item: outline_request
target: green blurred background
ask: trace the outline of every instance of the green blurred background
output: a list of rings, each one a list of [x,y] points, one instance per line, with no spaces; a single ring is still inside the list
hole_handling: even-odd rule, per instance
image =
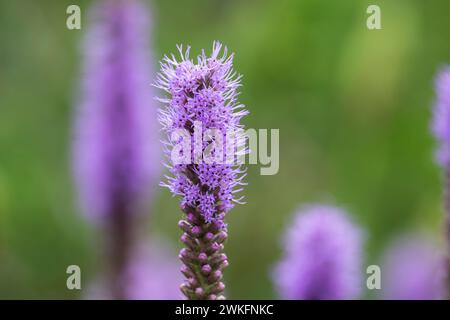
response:
[[[446,0],[398,0],[394,1],[332,0],[197,0],[189,1],[159,0],[152,3],[154,56],[159,60],[164,53],[175,52],[175,43],[191,43],[195,54],[202,48],[210,48],[213,40],[220,40],[236,52],[235,67],[244,76],[241,100],[252,113],[243,121],[250,128],[280,128],[280,172],[273,176],[259,176],[259,166],[251,165],[245,193],[247,204],[236,207],[228,216],[230,237],[226,248],[231,262],[226,275],[229,297],[237,299],[277,298],[269,277],[271,267],[281,255],[280,235],[301,203],[326,202],[346,207],[367,231],[366,264],[377,263],[384,246],[397,233],[412,229],[428,231],[441,240],[441,184],[440,173],[432,158],[434,143],[429,133],[430,109],[433,99],[433,78],[439,67],[450,60],[449,21],[450,2]],[[97,272],[96,231],[78,213],[70,169],[71,125],[80,64],[79,42],[86,29],[86,15],[91,1],[17,0],[0,0],[0,298],[78,298],[81,292],[66,290],[66,265],[79,264],[82,270],[84,288]],[[159,189],[147,232],[165,236],[176,242],[180,233],[176,225],[180,215],[176,200],[165,190]],[[66,9],[69,4],[79,4],[82,10],[82,31],[66,29]],[[366,27],[366,8],[370,3],[381,6],[382,30],[369,31]]]

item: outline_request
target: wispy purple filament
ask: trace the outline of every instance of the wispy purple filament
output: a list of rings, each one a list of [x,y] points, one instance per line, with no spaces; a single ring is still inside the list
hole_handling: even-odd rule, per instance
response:
[[[166,152],[169,159],[168,165],[174,177],[169,177],[166,185],[174,194],[182,196],[182,204],[198,208],[206,222],[210,222],[214,220],[222,220],[224,214],[233,207],[233,202],[240,202],[234,195],[237,191],[243,177],[242,172],[235,163],[225,163],[223,158],[211,163],[204,161],[195,162],[195,154],[187,155],[192,161],[187,164],[175,164],[172,151],[179,140],[173,141],[172,135],[184,129],[191,138],[194,154],[195,124],[199,124],[201,131],[205,133],[208,129],[220,131],[223,143],[220,147],[225,147],[225,135],[227,131],[237,131],[243,128],[239,120],[248,113],[237,101],[237,97],[240,77],[236,75],[232,68],[233,55],[227,56],[227,49],[220,55],[222,47],[221,43],[215,42],[211,56],[207,56],[203,51],[197,58],[197,65],[189,57],[189,46],[185,52],[179,47],[181,61],[177,61],[175,56],[165,57],[161,65],[161,69],[156,86],[168,93],[170,97],[158,99],[165,104],[165,108],[160,110],[160,121],[167,135]],[[200,141],[201,145],[200,154],[204,152],[209,143],[205,141]],[[237,140],[236,150],[242,147],[243,141]]]

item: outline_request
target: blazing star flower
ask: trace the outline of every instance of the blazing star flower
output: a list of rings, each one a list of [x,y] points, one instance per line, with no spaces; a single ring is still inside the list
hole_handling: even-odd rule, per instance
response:
[[[159,99],[165,106],[160,112],[159,119],[168,138],[164,143],[169,161],[168,166],[172,174],[163,185],[169,188],[173,194],[181,196],[181,208],[186,214],[186,219],[180,221],[179,225],[184,232],[181,239],[186,246],[180,253],[180,257],[184,264],[182,272],[188,279],[181,289],[189,299],[211,299],[222,298],[221,294],[225,285],[220,281],[222,277],[222,269],[228,264],[227,257],[222,253],[223,243],[227,236],[227,227],[224,221],[225,214],[242,199],[235,198],[235,193],[241,190],[243,173],[235,158],[246,152],[244,140],[239,133],[244,130],[239,120],[248,113],[236,100],[241,76],[237,76],[232,67],[233,55],[227,56],[227,47],[221,55],[222,44],[214,42],[211,56],[206,56],[204,50],[197,58],[197,64],[189,56],[189,46],[185,52],[179,45],[180,61],[173,55],[164,57],[156,86],[167,93],[168,97]],[[232,161],[228,161],[230,151],[232,155]],[[179,145],[188,147],[180,150]],[[231,131],[234,138],[229,139]]]
[[[436,91],[436,102],[434,108],[434,115],[432,125],[432,131],[436,138],[439,144],[436,154],[437,161],[444,170],[446,178],[445,187],[444,205],[446,210],[445,223],[447,246],[447,252],[450,252],[450,67],[444,67],[437,76],[435,85]],[[450,257],[446,256],[448,261],[446,267],[447,269],[446,273],[450,276]]]
[[[128,0],[106,1],[102,0],[95,3],[91,13],[91,25],[83,45],[84,63],[82,90],[75,127],[75,142],[73,152],[73,166],[83,211],[89,219],[98,222],[103,222],[116,212],[119,206],[129,214],[135,214],[143,196],[148,196],[149,183],[159,175],[159,139],[156,125],[152,120],[157,116],[149,86],[151,82],[151,69],[149,65],[146,41],[148,25],[147,12],[140,1]]]
[[[445,67],[438,75],[436,79],[436,85],[435,83],[437,97],[434,109],[434,116],[432,126],[432,131],[440,145],[436,153],[436,159],[441,166],[447,169],[450,165],[450,67]]]
[[[354,299],[359,296],[362,285],[362,260],[361,256],[362,244],[362,232],[349,219],[344,211],[335,207],[319,205],[303,207],[295,217],[294,222],[285,235],[284,241],[285,255],[283,259],[276,267],[273,273],[273,279],[282,298],[293,300],[303,300]]]
[[[142,203],[150,198],[151,183],[156,180],[159,170],[159,139],[155,122],[156,108],[150,89],[151,77],[151,69],[148,62],[148,52],[146,43],[148,28],[147,10],[139,0],[102,0],[95,2],[90,15],[91,21],[86,38],[83,44],[84,65],[80,100],[78,104],[73,153],[73,168],[82,209],[89,220],[103,226],[109,232],[106,237],[112,277],[110,282],[114,289],[116,298],[125,298],[122,276],[133,240],[134,227],[138,214],[143,211]]]
[[[444,298],[445,294],[445,263],[444,256],[433,242],[425,238],[410,235],[402,237],[394,242],[385,254],[382,271],[382,296],[385,299],[402,300],[431,300]]]

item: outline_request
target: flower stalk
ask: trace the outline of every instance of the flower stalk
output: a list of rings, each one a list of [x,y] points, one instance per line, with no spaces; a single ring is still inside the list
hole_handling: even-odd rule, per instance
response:
[[[236,198],[235,194],[242,190],[245,171],[241,169],[239,157],[247,152],[245,141],[242,137],[243,127],[239,120],[248,113],[237,101],[237,90],[240,85],[240,77],[233,71],[232,64],[233,55],[227,56],[227,48],[222,49],[222,44],[215,42],[210,56],[206,56],[204,51],[198,56],[196,65],[189,57],[190,47],[185,51],[179,46],[181,61],[177,60],[174,55],[165,56],[161,64],[161,72],[155,86],[165,91],[169,97],[158,98],[165,106],[160,110],[159,119],[167,136],[163,143],[168,160],[167,166],[172,174],[161,185],[168,188],[175,195],[181,196],[181,209],[184,213],[184,218],[178,223],[183,233],[180,239],[184,246],[180,252],[179,257],[183,264],[181,271],[185,277],[185,281],[181,286],[181,290],[188,299],[211,300],[224,299],[223,271],[228,265],[227,256],[223,253],[224,243],[227,238],[227,226],[224,220],[225,216],[235,203],[242,203],[242,198]]]
[[[181,290],[186,297],[192,300],[209,300],[224,299],[223,292],[226,286],[221,282],[223,275],[223,271],[228,265],[228,261],[227,256],[223,253],[224,243],[227,238],[226,228],[221,227],[217,222],[205,223],[201,214],[194,208],[186,206],[181,207],[185,214],[185,219],[179,221],[179,226],[183,233],[180,239],[186,247],[180,250],[179,258],[183,263],[181,270],[182,274],[186,277],[187,281],[181,285]]]

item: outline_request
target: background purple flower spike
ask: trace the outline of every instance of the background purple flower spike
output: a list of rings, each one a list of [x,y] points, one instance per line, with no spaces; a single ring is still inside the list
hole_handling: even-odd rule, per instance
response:
[[[180,61],[173,55],[169,57],[165,56],[161,64],[161,72],[155,85],[167,93],[168,97],[159,99],[165,106],[160,110],[159,119],[168,139],[164,142],[168,159],[167,166],[172,174],[163,185],[169,188],[173,194],[181,196],[181,209],[186,213],[186,219],[180,221],[179,226],[184,232],[180,240],[187,246],[180,251],[180,258],[184,264],[182,271],[187,281],[180,287],[188,299],[223,299],[224,284],[221,282],[223,269],[228,265],[227,256],[222,253],[223,243],[227,237],[227,227],[224,221],[225,214],[237,203],[242,202],[235,195],[240,189],[245,174],[236,161],[239,152],[245,152],[245,141],[240,138],[239,130],[244,130],[239,120],[248,113],[237,100],[240,77],[233,71],[232,64],[233,55],[227,55],[227,48],[223,48],[219,42],[214,42],[211,55],[207,56],[204,51],[197,57],[197,64],[189,56],[189,46],[185,52],[179,45]],[[212,151],[213,161],[209,162],[203,157],[197,162],[195,135],[196,128],[205,133],[209,128],[217,131],[218,135],[211,138],[217,144]],[[180,156],[188,158],[182,163],[177,162],[177,154],[173,157],[172,153],[180,139],[173,140],[174,134],[184,132],[189,146],[193,148]],[[233,142],[234,148],[227,144],[226,132],[236,132]],[[200,155],[203,155],[211,141],[200,141]],[[232,161],[227,161],[226,151],[231,151],[233,157]]]
[[[94,3],[90,13],[90,21],[82,49],[84,60],[82,77],[81,94],[78,104],[73,151],[73,168],[82,209],[88,219],[106,229],[106,246],[111,278],[109,282],[115,299],[126,299],[124,273],[133,244],[139,213],[144,211],[144,203],[149,201],[153,183],[157,185],[156,181],[160,170],[160,147],[156,120],[156,108],[151,89],[152,72],[149,62],[149,52],[147,44],[149,28],[148,10],[139,0],[101,0]]]
[[[101,222],[110,215],[114,214],[117,206],[125,206],[128,214],[135,214],[143,196],[149,196],[149,182],[154,181],[160,172],[158,130],[155,122],[156,108],[151,88],[152,72],[149,62],[149,52],[147,44],[149,25],[147,14],[148,10],[139,0],[119,1],[96,1],[90,13],[90,25],[82,48],[84,59],[81,92],[75,129],[75,141],[73,153],[73,166],[82,208],[88,218],[97,222]]]
[[[426,300],[443,299],[445,296],[445,260],[444,256],[435,243],[426,238],[409,235],[398,239],[390,246],[385,254],[382,270],[382,298],[396,300]]]
[[[450,166],[450,67],[446,66],[438,74],[435,81],[436,99],[433,115],[432,131],[438,141],[439,145],[435,155],[438,162],[442,167],[447,168]]]
[[[350,221],[346,213],[342,210],[334,207],[321,205],[304,206],[296,215],[284,238],[284,256],[282,260],[276,267],[273,273],[273,280],[276,285],[281,298],[294,300],[355,299],[359,297],[363,283],[362,274],[362,233],[359,228]]]
[[[445,233],[447,242],[446,247],[447,252],[446,271],[448,276],[450,273],[450,67],[446,66],[438,73],[435,83],[436,100],[433,112],[432,132],[437,140],[439,145],[436,152],[436,160],[442,168],[445,174],[444,205],[446,211],[445,220]]]

